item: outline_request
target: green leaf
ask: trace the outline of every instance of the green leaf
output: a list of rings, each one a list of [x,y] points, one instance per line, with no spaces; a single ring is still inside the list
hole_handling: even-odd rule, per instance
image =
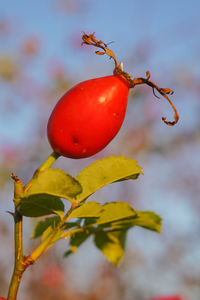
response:
[[[138,211],[137,210],[137,214],[135,217],[124,220],[118,222],[114,222],[108,225],[112,228],[116,230],[130,229],[131,227],[138,226],[142,227],[146,229],[154,231],[158,233],[162,232],[161,231],[162,220],[160,216],[153,212],[147,211],[142,212]]]
[[[91,164],[86,168],[81,171],[76,178],[80,183],[82,187],[82,192],[75,197],[78,202],[84,201],[86,199],[96,191],[101,188],[105,186],[114,182],[119,181],[131,179],[136,179],[142,172],[141,167],[137,165],[137,161],[127,158],[123,156],[110,156],[112,157],[107,157],[103,159],[98,160]]]
[[[22,215],[29,217],[38,217],[51,214],[57,214],[62,217],[64,213],[64,205],[60,198],[51,195],[43,194],[35,194],[27,197],[22,198],[21,200],[20,211]]]
[[[93,218],[89,217],[91,218],[85,218],[84,223],[84,225],[82,226],[89,227],[90,227],[96,224],[97,218]]]
[[[66,230],[76,227],[80,227],[80,220],[76,221],[78,222],[69,222],[69,221],[64,224],[63,224],[62,228],[65,230]]]
[[[141,212],[137,212],[137,216],[134,222],[136,226],[140,226],[150,230],[155,231],[159,233],[161,232],[162,219],[160,216],[153,212],[149,211],[145,211]]]
[[[93,201],[89,201],[91,202],[84,203],[80,205],[80,206],[73,210],[69,217],[69,219],[74,218],[94,218],[99,217],[102,211],[103,211],[103,206],[98,203]]]
[[[65,252],[64,256],[67,257],[68,255],[73,253],[77,251],[77,250],[88,238],[91,234],[91,231],[90,233],[87,229],[87,231],[79,232],[76,233],[71,236],[70,241],[70,249]]]
[[[137,216],[136,215],[136,211],[130,206],[130,204],[125,202],[119,201],[120,202],[115,202],[107,203],[103,205],[103,211],[100,216],[96,221],[96,224],[101,224],[108,223],[121,220],[122,219],[124,219]]]
[[[33,239],[40,237],[46,229],[50,226],[53,228],[57,227],[56,226],[60,221],[60,217],[56,216],[52,217],[46,218],[45,219],[44,221],[40,221],[36,223],[33,233],[31,237],[31,238],[35,238]]]
[[[126,237],[126,231],[125,230],[121,231],[107,232],[101,231],[95,234],[95,243],[97,247],[104,255],[109,261],[115,265],[119,264],[124,254],[124,249]]]
[[[74,197],[82,191],[81,185],[80,184],[75,178],[59,169],[57,169],[49,168],[35,175],[31,181],[31,184],[27,186],[27,189],[26,189],[23,197],[26,198],[39,194],[46,194],[66,199],[72,201]]]
[[[71,235],[70,244],[72,251],[73,252],[75,252],[79,246],[83,244],[88,238],[91,234],[90,232],[86,231],[82,232],[79,232],[75,234],[72,237]]]

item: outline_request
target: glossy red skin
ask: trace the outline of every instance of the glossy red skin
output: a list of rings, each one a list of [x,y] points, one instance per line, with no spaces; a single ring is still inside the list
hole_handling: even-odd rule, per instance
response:
[[[101,150],[113,139],[120,129],[124,119],[126,111],[129,89],[129,85],[127,81],[119,75],[114,75],[88,80],[80,83],[76,85],[66,93],[64,94],[55,107],[49,119],[47,128],[48,138],[53,150],[63,156],[71,158],[85,158],[93,155]]]
[[[170,296],[162,297],[154,298],[151,300],[183,300],[180,296],[176,295],[178,296]]]

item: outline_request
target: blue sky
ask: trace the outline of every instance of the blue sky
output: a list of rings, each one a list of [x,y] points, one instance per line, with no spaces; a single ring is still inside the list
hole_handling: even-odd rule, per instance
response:
[[[38,34],[42,39],[41,55],[33,65],[29,75],[34,77],[43,84],[47,80],[46,67],[46,61],[52,57],[58,57],[65,62],[70,73],[80,81],[86,79],[85,68],[89,62],[87,77],[102,76],[112,73],[113,63],[103,57],[99,57],[86,51],[80,51],[73,48],[71,44],[72,35],[81,36],[81,31],[96,32],[97,38],[102,39],[106,42],[115,41],[112,47],[120,60],[126,62],[126,58],[134,51],[136,46],[145,40],[149,41],[150,47],[153,43],[153,53],[147,64],[124,66],[129,73],[144,76],[146,70],[150,69],[152,74],[158,79],[160,73],[166,71],[166,81],[170,82],[171,66],[182,66],[184,70],[190,69],[197,74],[200,74],[199,64],[196,60],[200,52],[200,37],[199,33],[200,23],[200,0],[187,1],[175,0],[146,0],[142,1],[128,0],[121,1],[113,0],[71,0],[71,3],[81,3],[81,12],[71,13],[56,9],[56,0],[37,0],[33,1],[21,0],[0,0],[0,19],[7,18],[13,22],[14,33],[9,40],[0,39],[0,54],[9,53],[13,54],[23,39],[31,34]],[[182,230],[190,230],[196,221],[196,214],[187,214],[191,204],[186,199],[180,200],[181,196],[170,193],[166,196],[167,202],[161,201],[163,189],[157,189],[153,182],[162,185],[161,178],[163,182],[173,171],[173,167],[169,157],[164,166],[163,156],[160,163],[159,158],[146,165],[144,181],[141,183],[144,187],[141,194],[144,201],[139,205],[154,209],[163,215],[171,231],[178,222]],[[27,105],[19,110],[16,120],[14,115],[2,115],[0,122],[0,135],[6,136],[11,142],[18,143],[27,135],[28,128],[34,125],[34,120],[37,116],[32,106]],[[181,120],[174,131],[182,130],[182,126],[188,127],[193,126],[192,117],[194,108],[188,108],[192,95],[190,91],[183,98],[181,93],[175,95],[176,102],[180,106]],[[160,167],[162,162],[163,178],[160,177],[160,173],[151,178],[151,173],[155,166]],[[0,104],[6,97],[7,89],[0,85]],[[190,158],[192,153],[196,159],[199,154],[199,149],[190,148],[187,152]],[[168,127],[161,126],[162,135],[169,134]],[[151,247],[155,248],[154,243],[154,239]],[[148,195],[151,190],[151,197]],[[183,202],[180,208],[180,201]],[[141,249],[144,241],[142,240]]]
[[[48,58],[57,57],[66,63],[67,68],[77,81],[82,81],[89,77],[102,76],[112,73],[113,63],[104,58],[96,56],[86,51],[75,50],[71,43],[73,34],[77,38],[81,35],[81,31],[92,32],[96,32],[97,38],[107,41],[116,41],[111,47],[115,52],[118,59],[126,62],[126,58],[132,54],[137,46],[145,40],[149,42],[149,49],[153,44],[153,50],[151,58],[146,64],[137,66],[125,64],[125,70],[134,75],[143,76],[146,70],[150,69],[152,74],[159,74],[163,69],[170,74],[172,65],[181,65],[186,69],[191,66],[199,74],[199,66],[193,61],[200,49],[200,39],[199,35],[200,21],[200,2],[196,0],[186,1],[172,0],[168,1],[152,0],[139,1],[131,0],[122,1],[106,0],[97,1],[87,0],[73,0],[64,1],[76,6],[80,4],[80,9],[75,13],[59,10],[57,4],[64,0],[56,0],[30,1],[22,0],[16,1],[0,0],[0,19],[9,19],[14,29],[14,34],[0,45],[0,53],[10,53],[13,55],[23,39],[31,34],[40,35],[42,42],[41,55],[32,66],[30,71],[32,76],[42,83],[46,82],[47,78],[46,69],[46,63]],[[14,141],[18,139],[17,135],[13,133],[13,128],[4,125],[6,121],[1,120],[0,125],[0,132],[3,130],[5,136],[5,126],[8,134]],[[31,109],[34,116],[34,109],[27,107],[20,113],[25,123],[27,115],[29,119],[28,110]],[[4,98],[4,90],[1,86],[1,102]],[[87,78],[85,74],[85,69],[88,64],[87,71]],[[24,132],[22,128],[22,136]]]
[[[200,10],[200,4],[198,0],[184,1],[171,0],[167,1],[154,0],[136,1],[132,0],[120,1],[109,0],[97,1],[88,0],[76,1],[73,2],[82,3],[82,10],[77,13],[65,13],[56,9],[56,0],[30,1],[21,0],[17,1],[6,1],[2,0],[0,3],[0,17],[7,17],[12,19],[16,29],[16,34],[15,39],[16,43],[21,38],[32,32],[41,35],[45,42],[44,56],[63,55],[70,54],[71,67],[77,65],[80,61],[77,54],[67,43],[68,38],[70,42],[73,33],[77,33],[83,30],[91,32],[94,31],[106,41],[114,40],[120,56],[126,56],[125,50],[135,46],[137,42],[146,38],[157,40],[159,46],[159,50],[157,54],[157,59],[163,54],[163,59],[175,59],[185,55],[187,60],[189,53],[188,49],[191,43],[195,43],[197,39]],[[62,48],[63,42],[63,35],[65,35],[66,44],[65,53]],[[20,30],[17,31],[18,26]]]

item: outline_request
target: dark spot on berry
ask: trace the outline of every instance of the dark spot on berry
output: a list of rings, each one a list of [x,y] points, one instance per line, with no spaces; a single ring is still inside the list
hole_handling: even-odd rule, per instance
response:
[[[78,145],[79,141],[79,139],[75,136],[73,136],[72,139],[74,144],[77,145]]]

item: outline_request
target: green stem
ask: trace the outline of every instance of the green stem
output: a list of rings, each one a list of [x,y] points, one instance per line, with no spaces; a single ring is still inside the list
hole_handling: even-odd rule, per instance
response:
[[[54,152],[51,153],[51,154],[40,167],[36,169],[32,178],[26,185],[24,188],[24,192],[26,192],[28,190],[32,183],[32,179],[33,179],[41,172],[49,168],[60,156],[58,153]]]
[[[14,222],[15,252],[15,260],[13,273],[8,292],[7,300],[16,300],[18,291],[22,276],[27,267],[33,262],[32,258],[28,258],[24,259],[23,255],[23,251],[22,222],[22,216],[19,210],[19,205],[23,194],[29,185],[30,185],[31,181],[27,184],[24,189],[22,182],[18,178],[18,177],[13,174],[10,174],[14,181],[14,196],[13,201],[15,205]],[[42,171],[50,167],[56,160],[60,155],[55,152],[53,152],[47,159],[36,171],[33,177]],[[52,239],[48,240],[47,238],[46,245],[41,244],[44,249],[48,246],[47,244],[51,242]],[[40,248],[41,254],[44,252]]]
[[[15,224],[15,262],[14,269],[10,285],[8,295],[7,300],[14,300],[16,299],[18,290],[22,275],[25,269],[23,265],[23,252],[22,233],[22,216],[18,211],[16,207],[15,210],[14,218]]]
[[[51,154],[43,164],[37,169],[35,173],[39,173],[39,172],[43,171],[48,168],[52,166],[51,165],[61,156],[57,153],[56,152],[52,152]]]
[[[29,261],[32,263],[36,261],[42,254],[48,250],[48,248],[52,246],[56,241],[62,237],[58,236],[58,239],[56,239],[56,235],[58,235],[61,230],[62,232],[62,227],[65,222],[66,222],[74,208],[72,205],[71,207],[63,218],[59,223],[53,230],[42,242],[29,256],[27,259],[27,265]]]
[[[28,258],[29,261],[33,263],[34,262],[45,252],[46,252],[51,245],[52,245],[52,241],[55,237],[57,233],[58,235],[58,230],[55,230],[33,251]],[[56,239],[55,242],[57,241]]]
[[[23,186],[22,182],[16,175],[12,174],[11,175],[11,176],[14,181],[14,196],[13,201],[15,206],[14,221],[14,226],[15,248],[15,261],[13,273],[9,289],[8,296],[7,300],[14,300],[16,299],[19,286],[22,274],[24,272],[23,259],[23,248],[22,227],[22,216],[19,211],[18,208],[19,202],[20,204],[20,199],[23,193]]]
[[[83,232],[84,230],[84,228],[82,227],[78,228],[76,228],[66,231],[68,232],[63,233],[61,237],[62,239],[66,239],[70,237],[72,235],[78,232]]]

